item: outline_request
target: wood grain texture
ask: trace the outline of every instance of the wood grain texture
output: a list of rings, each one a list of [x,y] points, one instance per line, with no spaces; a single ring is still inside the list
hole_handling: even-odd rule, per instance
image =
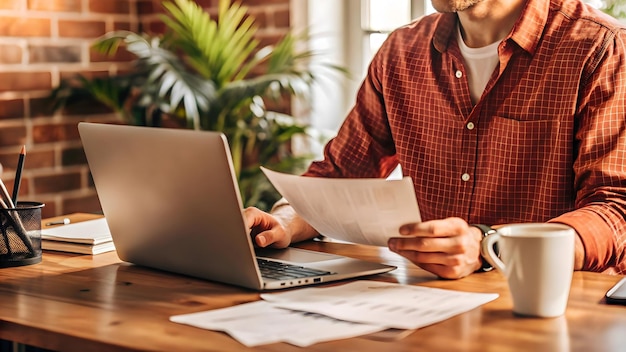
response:
[[[49,349],[67,351],[120,351],[129,350],[206,351],[302,351],[297,347],[281,343],[249,349],[223,333],[204,330],[169,322],[169,316],[230,306],[259,299],[259,292],[144,268],[121,262],[114,251],[94,256],[44,251],[42,264],[0,270],[0,338]],[[404,338],[392,341],[363,337],[317,344],[306,349],[313,351],[458,351],[623,351],[626,344],[626,307],[605,305],[603,295],[621,277],[585,272],[575,272],[566,315],[558,318],[546,319],[518,317],[511,313],[512,302],[504,279],[498,272],[479,273],[460,280],[441,280],[407,262],[387,249],[338,243],[313,241],[305,243],[299,247],[313,249],[397,265],[398,269],[389,273],[368,278],[373,280],[477,292],[497,292],[501,297],[481,307],[434,325],[417,330]],[[98,216],[86,214],[70,214],[72,221],[90,219]]]

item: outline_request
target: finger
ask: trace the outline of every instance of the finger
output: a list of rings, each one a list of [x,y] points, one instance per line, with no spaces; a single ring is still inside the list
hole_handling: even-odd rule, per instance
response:
[[[437,264],[425,264],[419,267],[434,274],[442,278],[447,279],[459,279],[467,276],[473,273],[476,270],[466,267],[451,267],[443,265]]]
[[[455,236],[464,233],[468,228],[467,222],[460,218],[446,218],[446,219],[426,221],[426,222],[403,224],[399,230],[400,234],[407,236],[409,235],[427,237],[444,237]]]
[[[456,237],[444,237],[440,238],[428,237],[396,237],[389,240],[388,245],[391,250],[395,252],[402,251],[433,252],[459,253],[463,253],[463,246],[460,245],[461,241]]]
[[[440,252],[429,252],[407,251],[399,251],[395,252],[401,255],[412,262],[418,265],[431,264],[443,265],[448,266],[455,266],[466,265],[467,263],[464,255],[460,254],[448,254]]]
[[[454,236],[452,237],[402,237],[390,238],[388,242],[389,247],[393,252],[402,251],[435,252],[439,252],[451,254],[473,253],[475,246],[463,236]]]
[[[255,238],[255,242],[261,247],[284,248],[290,245],[290,239],[287,235],[285,229],[276,221],[275,224],[271,229],[258,233]]]
[[[257,208],[253,207],[248,207],[243,210],[244,219],[248,229],[253,229],[258,228],[263,230],[267,229],[272,228],[271,219],[268,215]]]
[[[411,251],[404,251],[398,253],[420,267],[443,278],[454,279],[466,276],[472,273],[480,267],[480,263],[476,260],[473,260],[462,255],[448,255],[441,253],[423,253]]]
[[[254,239],[255,243],[260,247],[265,247],[270,246],[283,248],[289,244],[284,244],[285,240],[284,232],[276,220],[270,215],[254,207],[250,207],[243,210],[246,225],[250,230],[250,234]]]

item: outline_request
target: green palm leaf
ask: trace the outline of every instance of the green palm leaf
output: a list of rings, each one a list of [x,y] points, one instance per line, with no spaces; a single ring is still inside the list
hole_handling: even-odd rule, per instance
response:
[[[119,31],[108,34],[96,43],[95,48],[110,55],[115,53],[122,42],[128,51],[134,54],[138,59],[137,66],[142,68],[148,72],[148,77],[142,88],[144,104],[151,103],[157,104],[164,108],[165,112],[170,113],[174,111],[182,104],[185,110],[187,118],[195,129],[200,129],[200,117],[203,111],[208,111],[215,94],[215,88],[211,81],[205,80],[189,72],[176,54],[160,46],[161,42],[158,38],[150,38],[126,31]],[[155,86],[159,87],[158,91],[150,88]]]
[[[217,87],[221,87],[225,83],[246,75],[253,65],[247,64],[251,54],[258,46],[258,42],[254,37],[256,30],[253,17],[246,17],[247,8],[239,5],[231,5],[229,0],[220,0],[218,17],[217,21],[212,20],[208,13],[204,12],[196,3],[186,0],[176,0],[175,3],[167,2],[162,5],[168,10],[169,16],[162,16],[164,22],[176,36],[176,45],[198,55],[188,55],[186,59],[190,65],[205,78],[214,81]]]

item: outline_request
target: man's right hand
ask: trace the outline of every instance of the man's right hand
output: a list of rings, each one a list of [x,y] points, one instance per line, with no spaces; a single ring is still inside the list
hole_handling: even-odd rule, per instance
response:
[[[269,246],[277,248],[286,248],[291,242],[291,237],[287,232],[286,228],[278,218],[255,207],[250,207],[243,210],[247,226],[250,230],[255,243],[260,247],[265,247]]]
[[[244,209],[244,215],[247,225],[250,230],[255,243],[260,247],[265,247],[284,248],[293,243],[313,238],[317,236],[318,232],[296,214],[292,207],[288,205],[285,205],[280,207],[271,214],[262,211],[257,208],[251,207]]]

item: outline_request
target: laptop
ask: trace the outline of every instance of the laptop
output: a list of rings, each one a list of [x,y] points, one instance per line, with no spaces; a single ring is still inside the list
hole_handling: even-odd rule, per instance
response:
[[[98,196],[120,260],[138,265],[213,281],[240,286],[256,290],[269,290],[320,283],[388,272],[396,267],[331,254],[295,248],[277,249],[261,249],[255,247],[243,216],[243,208],[226,137],[218,132],[90,123],[80,122],[78,128]]]

